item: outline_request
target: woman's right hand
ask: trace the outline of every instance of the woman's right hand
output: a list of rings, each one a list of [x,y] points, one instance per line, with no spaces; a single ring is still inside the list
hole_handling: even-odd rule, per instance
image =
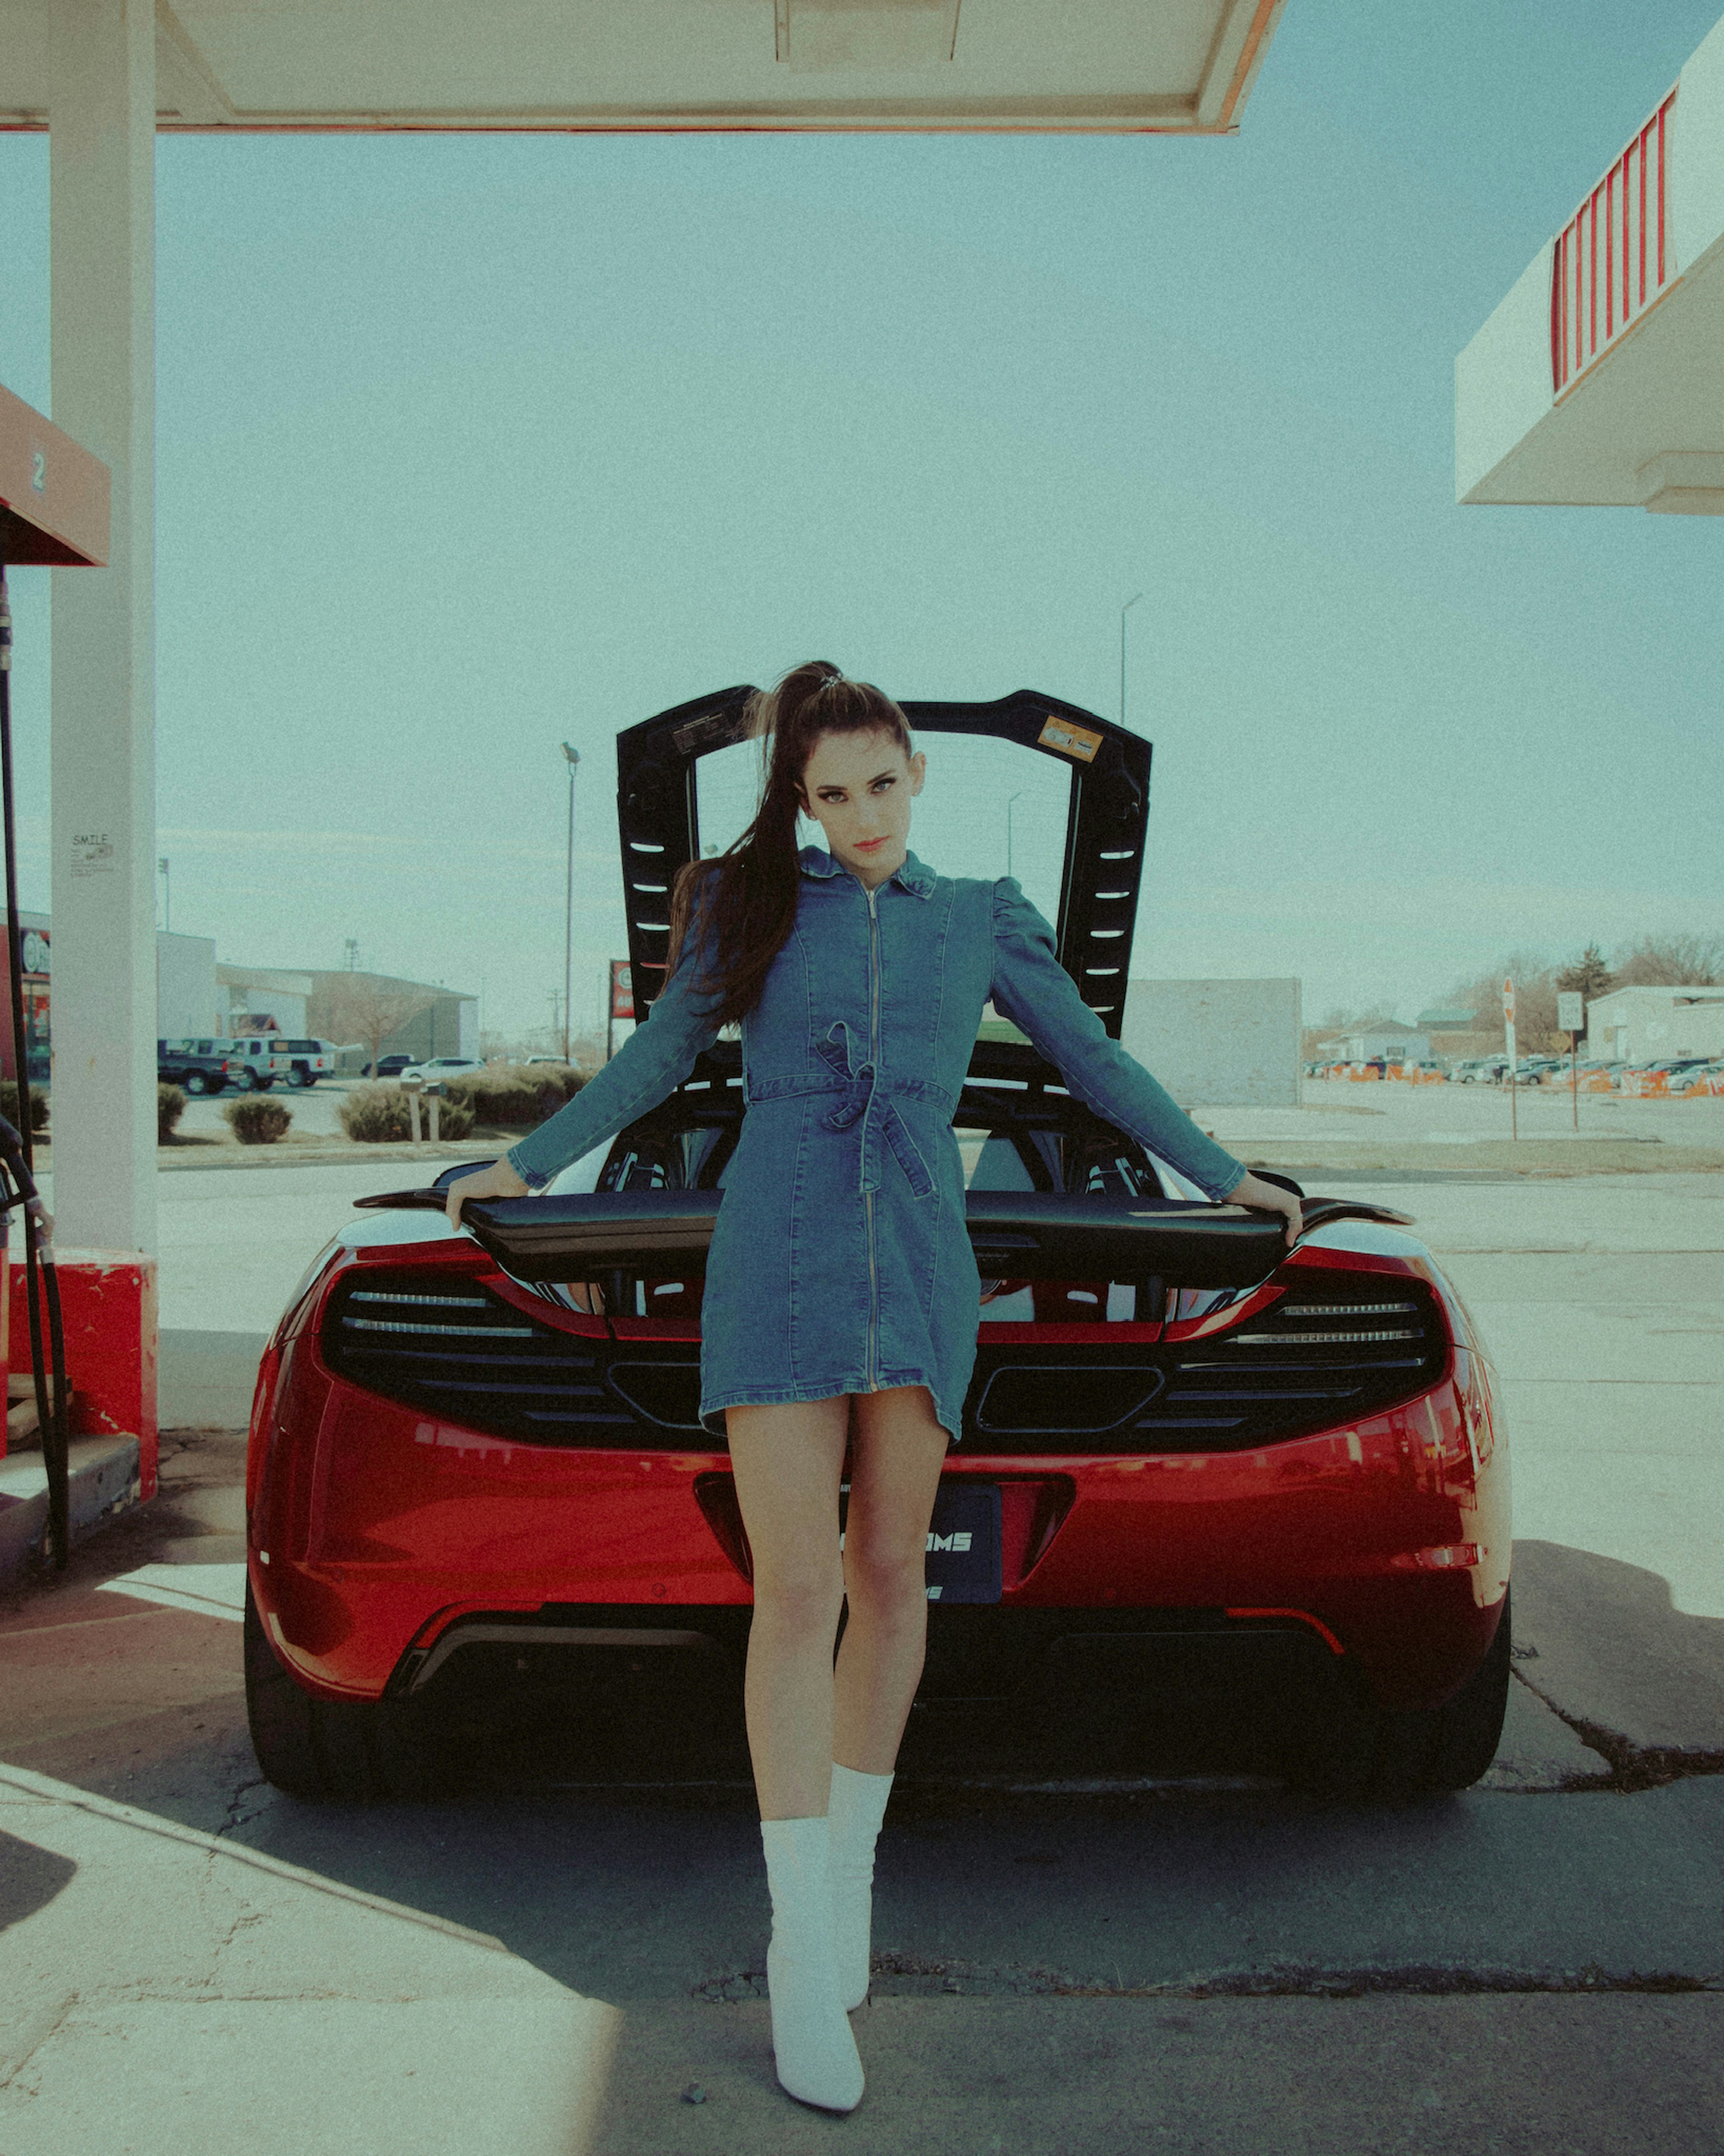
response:
[[[461,1209],[468,1200],[495,1198],[513,1198],[528,1194],[529,1186],[505,1158],[454,1178],[448,1188],[446,1212],[451,1228],[459,1229]]]

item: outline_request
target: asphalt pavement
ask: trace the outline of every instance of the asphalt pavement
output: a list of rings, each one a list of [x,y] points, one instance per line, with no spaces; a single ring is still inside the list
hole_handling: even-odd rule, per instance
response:
[[[761,1973],[767,1917],[752,1801],[732,1759],[655,1774],[650,1748],[598,1779],[482,1778],[457,1801],[357,1809],[297,1804],[262,1784],[245,1736],[239,1661],[243,1444],[232,1431],[178,1430],[164,1442],[162,1498],[78,1549],[69,1571],[0,1608],[0,2151],[19,2156],[110,2147],[146,2156],[347,2148],[576,2153],[940,2149],[1352,2156],[1486,2149],[1556,2156],[1724,2150],[1724,1547],[1718,1467],[1724,1387],[1724,1177],[1652,1173],[1502,1181],[1449,1172],[1380,1188],[1414,1214],[1482,1323],[1501,1372],[1516,1481],[1516,1675],[1505,1746],[1485,1784],[1457,1799],[1394,1810],[1318,1805],[1248,1771],[1137,1777],[1073,1758],[1039,1779],[945,1763],[900,1778],[880,1846],[874,2000],[855,2017],[870,2093],[848,2121],[802,2112],[775,2089]],[[164,1310],[230,1321],[191,1330],[254,1338],[350,1197],[397,1168],[164,1176]]]

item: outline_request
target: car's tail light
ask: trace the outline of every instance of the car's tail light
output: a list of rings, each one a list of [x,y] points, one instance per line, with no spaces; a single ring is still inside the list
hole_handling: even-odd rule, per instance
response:
[[[321,1339],[324,1359],[336,1373],[369,1389],[477,1430],[546,1445],[617,1441],[638,1426],[601,1380],[595,1344],[536,1321],[466,1276],[422,1270],[398,1272],[362,1266],[352,1270],[331,1294],[323,1317]]]
[[[1379,1276],[1330,1276],[1314,1289],[1301,1286],[1240,1325],[1194,1341],[1168,1343],[1162,1354],[1166,1385],[1134,1426],[1138,1442],[1147,1449],[1235,1450],[1355,1421],[1417,1394],[1439,1381],[1446,1365],[1449,1338],[1436,1299],[1422,1284]]]

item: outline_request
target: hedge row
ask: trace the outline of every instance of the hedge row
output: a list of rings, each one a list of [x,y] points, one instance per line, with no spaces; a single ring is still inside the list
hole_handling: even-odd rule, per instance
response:
[[[413,1135],[408,1096],[399,1086],[374,1083],[351,1086],[338,1110],[339,1119],[348,1137],[357,1142],[397,1142],[410,1140]],[[471,1106],[451,1093],[439,1106],[439,1138],[460,1139],[469,1135],[475,1119]],[[428,1104],[420,1098],[421,1132],[428,1136],[429,1122]]]
[[[242,1144],[265,1144],[276,1142],[285,1135],[293,1120],[292,1111],[282,1102],[255,1093],[244,1096],[224,1106],[222,1114]]]
[[[449,1099],[466,1103],[475,1122],[511,1127],[531,1128],[553,1114],[582,1087],[590,1074],[571,1065],[495,1065],[449,1081]]]
[[[158,1081],[157,1104],[158,1143],[167,1143],[172,1135],[187,1105],[187,1096],[178,1086]]]
[[[16,1127],[20,1127],[18,1104],[18,1086],[13,1080],[0,1080],[0,1113]],[[39,1132],[46,1128],[49,1117],[49,1104],[46,1094],[37,1086],[29,1088],[29,1098],[32,1132]]]

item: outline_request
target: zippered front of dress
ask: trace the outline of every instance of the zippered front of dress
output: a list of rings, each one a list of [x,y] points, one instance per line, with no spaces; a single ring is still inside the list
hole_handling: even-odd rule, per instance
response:
[[[871,1393],[876,1389],[876,1378],[880,1304],[875,1211],[875,1193],[870,1188],[864,1191],[866,1239],[870,1300],[865,1353],[866,1389]],[[880,950],[876,888],[869,888],[866,892],[870,916],[870,1059],[875,1085],[879,1083]],[[864,1172],[865,1176],[867,1136],[864,1132]]]

